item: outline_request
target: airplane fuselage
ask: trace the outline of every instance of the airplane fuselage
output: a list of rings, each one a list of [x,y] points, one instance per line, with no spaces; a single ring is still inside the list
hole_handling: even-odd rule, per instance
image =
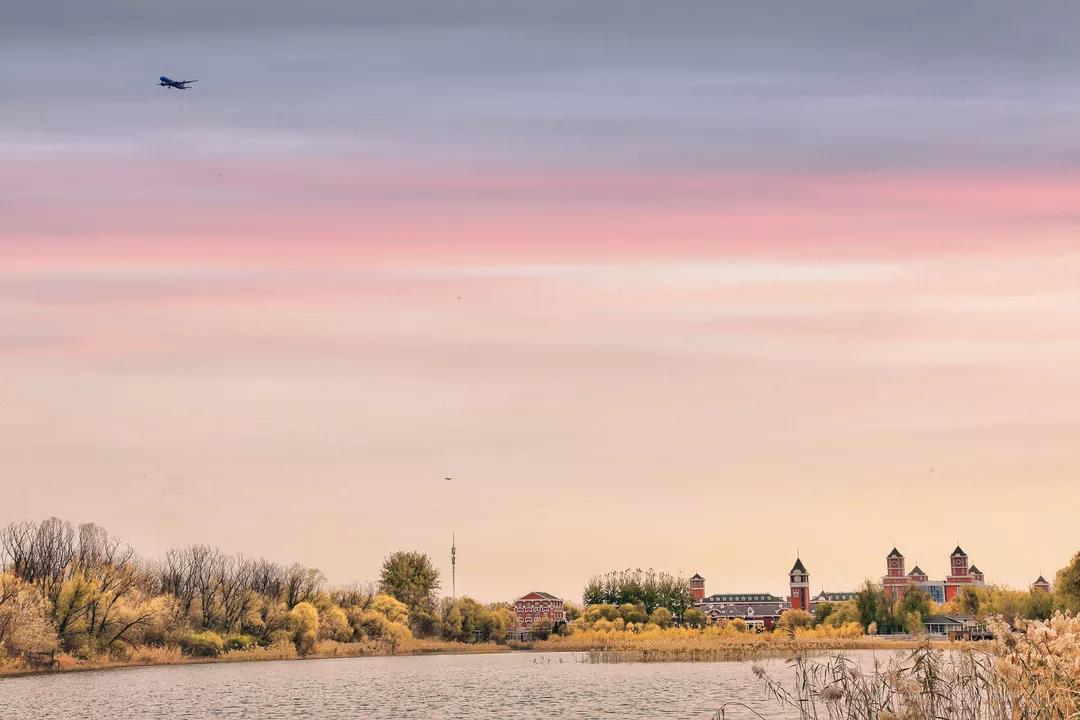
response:
[[[159,76],[159,85],[163,87],[167,87],[171,89],[176,89],[183,90],[188,89],[186,84],[197,81],[192,80],[176,81],[171,79],[166,76]]]

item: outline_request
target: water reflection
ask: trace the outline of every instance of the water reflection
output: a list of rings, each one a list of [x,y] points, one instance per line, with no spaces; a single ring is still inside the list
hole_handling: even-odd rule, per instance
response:
[[[527,718],[660,718],[707,720],[724,701],[741,700],[771,719],[786,716],[767,700],[748,663],[587,664],[573,653],[509,654],[346,659],[176,666],[51,675],[0,680],[0,717],[4,720],[40,720],[49,718],[182,719],[256,718],[269,720],[302,718],[398,720],[402,718],[496,720]],[[771,661],[770,669],[784,676],[783,661]],[[744,711],[732,711],[731,720],[752,716]],[[849,653],[869,662],[873,652]]]

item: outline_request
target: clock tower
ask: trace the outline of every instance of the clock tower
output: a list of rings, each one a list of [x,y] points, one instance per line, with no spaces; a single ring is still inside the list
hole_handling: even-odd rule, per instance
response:
[[[700,603],[704,600],[705,580],[700,574],[696,574],[691,577],[689,582],[693,601],[696,604]]]
[[[792,608],[809,612],[810,608],[810,600],[809,579],[807,570],[798,557],[789,574],[790,594],[790,603]]]

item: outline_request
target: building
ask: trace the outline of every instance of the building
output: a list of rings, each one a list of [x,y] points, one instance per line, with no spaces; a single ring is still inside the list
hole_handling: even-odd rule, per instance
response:
[[[810,612],[810,602],[809,579],[808,573],[800,558],[798,558],[789,572],[789,587],[790,591],[789,600],[790,608],[795,609],[802,610],[806,612]]]
[[[549,621],[553,626],[566,621],[566,616],[563,600],[545,592],[534,591],[514,601],[514,610],[518,628],[529,628],[541,621]]]
[[[705,579],[697,573],[689,580],[695,607],[703,612],[712,621],[741,619],[751,628],[770,630],[775,627],[782,613],[793,608],[811,611],[808,570],[798,557],[789,573],[789,598],[783,598],[767,593],[717,594],[705,597]]]
[[[984,585],[984,575],[975,565],[968,566],[968,556],[958,545],[950,556],[951,564],[951,574],[945,579],[945,602],[950,601],[955,598],[961,587],[969,585]]]
[[[690,585],[692,597],[694,604],[701,603],[704,599],[704,591],[705,579],[697,573],[690,578]]]
[[[944,581],[929,579],[927,573],[917,566],[909,573],[905,571],[905,558],[895,546],[886,557],[886,573],[882,578],[882,586],[886,595],[892,599],[900,598],[908,587],[919,587],[926,591],[934,602],[941,604],[950,601],[956,597],[961,587],[970,585],[981,586],[985,584],[984,574],[974,564],[969,567],[967,554],[958,546],[950,556],[950,573]]]
[[[742,619],[750,628],[771,630],[777,623],[781,614],[790,608],[790,603],[784,599],[769,593],[749,593],[747,594],[716,594],[706,597],[699,603],[695,603],[695,607],[705,613],[711,621]]]
[[[970,638],[985,631],[972,616],[956,615],[931,615],[922,620],[925,632],[929,635],[947,636],[951,638]]]
[[[823,602],[834,603],[840,603],[857,599],[858,592],[844,591],[827,591],[823,590],[810,599],[810,612],[814,612],[818,604]]]
[[[1032,582],[1031,589],[1032,592],[1040,592],[1047,593],[1051,592],[1051,585],[1041,574],[1033,584]]]
[[[894,599],[901,596],[909,581],[905,569],[905,558],[895,546],[887,556],[886,561],[887,573],[882,579],[882,587],[887,596]]]

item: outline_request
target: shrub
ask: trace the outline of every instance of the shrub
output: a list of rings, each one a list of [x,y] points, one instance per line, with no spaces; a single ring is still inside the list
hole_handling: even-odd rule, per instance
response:
[[[217,657],[224,651],[224,641],[218,633],[207,630],[208,631],[182,633],[176,640],[186,654],[197,657]]]
[[[666,608],[661,607],[654,610],[652,614],[649,617],[649,622],[661,628],[666,628],[670,627],[673,621],[673,614]]]
[[[256,645],[256,640],[253,636],[245,634],[233,634],[225,638],[224,646],[227,651],[233,651],[250,649]]]
[[[307,655],[314,651],[319,629],[319,614],[314,605],[308,602],[301,602],[292,608],[289,614],[289,621],[297,651],[301,655]]]

